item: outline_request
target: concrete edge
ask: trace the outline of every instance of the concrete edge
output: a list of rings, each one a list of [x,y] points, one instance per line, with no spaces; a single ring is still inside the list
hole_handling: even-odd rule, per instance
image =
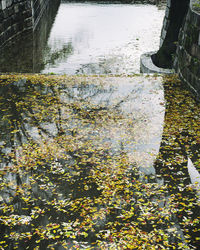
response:
[[[141,55],[140,60],[140,72],[143,73],[150,73],[167,74],[173,74],[175,73],[174,69],[168,69],[160,68],[155,65],[154,64],[152,60],[151,56],[157,52],[155,51],[150,51],[152,52],[148,52]]]

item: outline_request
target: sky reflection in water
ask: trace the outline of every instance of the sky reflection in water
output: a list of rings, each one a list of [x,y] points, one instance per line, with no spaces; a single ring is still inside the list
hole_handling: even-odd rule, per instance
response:
[[[193,99],[188,91],[183,91],[180,82],[173,76],[164,80],[164,88],[161,77],[92,77],[27,75],[9,76],[1,75],[0,100],[1,112],[1,136],[0,207],[0,227],[1,231],[0,240],[3,247],[23,249],[36,247],[62,249],[77,246],[82,248],[90,246],[99,247],[103,249],[127,247],[130,245],[148,249],[159,244],[166,248],[181,246],[182,250],[188,244],[195,247],[199,245],[199,229],[200,221],[199,198],[187,172],[188,157],[199,171],[199,105]]]
[[[132,248],[152,250],[152,246],[168,249],[172,247],[176,249],[195,248],[199,245],[200,212],[199,207],[199,197],[194,184],[197,174],[192,167],[199,171],[200,128],[199,106],[187,90],[183,90],[180,82],[173,76],[164,79],[164,85],[161,77],[92,77],[25,75],[1,76],[0,85],[0,136],[0,152],[1,156],[0,171],[0,245],[5,249],[47,248],[64,249],[76,246],[83,249],[91,246],[102,249]],[[66,4],[62,3],[53,27],[45,50],[41,57],[42,72],[102,74],[139,72],[139,57],[142,52],[157,49],[163,11],[159,11],[155,6],[127,5]]]
[[[42,73],[50,72],[72,74],[108,74],[135,73],[139,72],[139,59],[141,54],[150,50],[157,50],[159,45],[159,40],[164,14],[164,8],[160,10],[158,7],[150,5],[142,5],[96,4],[61,3],[60,7],[49,37],[47,46],[48,50],[45,59],[47,63]],[[68,51],[55,61],[51,61],[50,56],[63,50]]]

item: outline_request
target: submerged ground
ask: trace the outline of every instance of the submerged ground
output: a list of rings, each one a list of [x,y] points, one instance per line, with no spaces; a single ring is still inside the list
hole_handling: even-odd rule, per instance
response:
[[[175,75],[169,77],[153,76],[112,77],[90,76],[0,75],[0,134],[0,151],[1,155],[0,172],[0,249],[197,249],[200,244],[200,214],[199,187],[200,155],[200,106],[182,85]]]

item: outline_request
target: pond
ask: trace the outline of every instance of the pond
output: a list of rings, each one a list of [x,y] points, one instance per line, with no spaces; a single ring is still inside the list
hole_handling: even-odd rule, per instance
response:
[[[35,32],[33,38],[32,36],[21,39],[15,46],[4,51],[0,57],[1,72],[29,72],[44,73],[73,74],[124,74],[139,73],[139,63],[141,54],[148,51],[153,51],[158,49],[163,19],[165,10],[165,5],[158,6],[147,4],[136,4],[70,3],[67,1],[62,1],[57,12],[57,5],[49,9],[43,19],[40,26]]]

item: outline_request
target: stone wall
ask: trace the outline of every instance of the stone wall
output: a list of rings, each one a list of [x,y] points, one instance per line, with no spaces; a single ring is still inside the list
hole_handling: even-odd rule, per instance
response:
[[[160,47],[162,46],[163,42],[165,39],[167,32],[167,30],[169,26],[170,20],[169,15],[171,3],[171,0],[167,0],[166,8],[165,12],[165,16],[163,22],[163,24],[161,32],[160,43]]]
[[[41,18],[41,17],[49,2],[49,0],[31,0],[32,2],[32,7],[33,23],[33,29],[34,31],[37,26]]]
[[[31,2],[26,0],[0,0],[0,46],[2,46],[10,40],[14,38],[23,32],[30,30],[32,27],[32,17]]]
[[[187,10],[181,25],[177,33],[179,35],[177,39],[171,42],[177,44],[175,52],[173,55],[173,66],[174,70],[178,73],[180,78],[190,89],[193,93],[195,95],[196,99],[200,101],[200,0],[190,0],[189,4],[186,10]],[[172,4],[174,0],[167,0],[167,5],[161,33],[160,44],[160,48],[162,47],[164,42],[166,42],[166,37],[169,32],[170,26],[174,20],[172,20],[170,13],[172,13]],[[155,66],[155,61],[153,66],[152,58],[157,52],[153,52],[151,53],[147,53],[141,56],[141,63],[140,61],[141,68],[141,72],[145,73],[150,72],[165,73],[162,68]]]
[[[0,0],[0,47],[4,46],[7,42],[19,36],[20,34],[36,29],[36,28],[47,5],[49,1],[50,0]]]
[[[47,6],[44,10],[43,14],[40,18],[38,23],[35,29],[31,28],[31,32],[26,33],[21,35],[11,43],[7,43],[0,51],[0,72],[11,72],[34,73],[38,73],[43,69],[44,65],[44,61],[46,50],[45,50],[48,38],[54,21],[58,10],[60,5],[60,0],[49,0],[49,4]]]
[[[179,39],[174,66],[180,77],[182,81],[186,83],[190,88],[199,101],[200,99],[200,13],[196,12],[193,8],[193,1],[191,1],[189,10],[186,17],[184,24],[180,31],[179,35]]]

